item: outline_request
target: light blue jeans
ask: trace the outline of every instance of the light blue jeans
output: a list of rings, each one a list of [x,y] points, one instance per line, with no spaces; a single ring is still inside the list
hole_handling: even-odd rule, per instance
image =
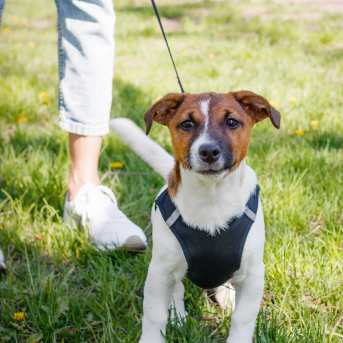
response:
[[[59,76],[59,127],[67,132],[88,136],[102,136],[109,132],[108,124],[112,99],[112,89],[114,54],[114,35],[115,15],[112,0],[55,0],[58,13],[58,38]],[[1,23],[1,16],[6,0],[0,0],[0,25]]]

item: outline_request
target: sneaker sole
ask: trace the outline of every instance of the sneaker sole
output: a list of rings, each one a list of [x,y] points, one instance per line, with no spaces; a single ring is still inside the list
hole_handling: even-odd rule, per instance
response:
[[[121,248],[128,251],[137,251],[137,250],[141,251],[146,249],[147,245],[138,235],[132,235],[134,236],[130,236],[122,246],[110,245],[106,245],[106,246],[99,244],[97,244],[97,248],[102,251],[111,250],[113,251],[117,249],[117,248]]]
[[[126,250],[144,250],[147,246],[145,242],[141,240],[141,239],[138,235],[134,235],[130,237],[129,237],[124,244],[123,247]]]

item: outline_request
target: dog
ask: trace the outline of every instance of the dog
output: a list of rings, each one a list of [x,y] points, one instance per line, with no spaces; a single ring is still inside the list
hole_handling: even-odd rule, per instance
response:
[[[168,181],[166,186],[162,188],[152,209],[153,241],[152,259],[149,268],[144,290],[144,295],[141,343],[162,343],[168,318],[168,310],[171,300],[178,318],[187,317],[184,304],[184,288],[182,279],[186,276],[203,288],[223,288],[229,277],[235,284],[235,310],[232,314],[230,331],[226,343],[251,343],[264,289],[264,266],[263,259],[265,239],[264,217],[261,202],[258,195],[257,175],[246,163],[252,126],[268,117],[277,130],[280,126],[281,115],[265,98],[249,91],[238,91],[225,94],[213,93],[194,94],[182,93],[170,93],[158,101],[145,113],[146,134],[128,119],[118,118],[111,121],[110,125],[123,141],[154,169]],[[174,158],[147,136],[154,121],[168,127],[171,136]]]

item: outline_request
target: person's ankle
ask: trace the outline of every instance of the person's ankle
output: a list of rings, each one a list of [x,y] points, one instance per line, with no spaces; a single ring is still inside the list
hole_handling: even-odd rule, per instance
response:
[[[100,181],[98,177],[97,178],[87,179],[78,179],[77,181],[73,178],[70,177],[69,182],[68,180],[67,188],[69,196],[69,197],[68,201],[72,201],[77,195],[79,191],[83,186],[87,184],[91,184],[91,183],[97,186],[100,184]]]

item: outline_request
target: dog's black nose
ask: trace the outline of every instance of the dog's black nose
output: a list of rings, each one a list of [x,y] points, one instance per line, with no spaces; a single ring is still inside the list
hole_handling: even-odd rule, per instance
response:
[[[199,154],[201,159],[205,162],[210,164],[218,160],[220,156],[221,152],[220,147],[216,144],[202,144],[199,148]]]

